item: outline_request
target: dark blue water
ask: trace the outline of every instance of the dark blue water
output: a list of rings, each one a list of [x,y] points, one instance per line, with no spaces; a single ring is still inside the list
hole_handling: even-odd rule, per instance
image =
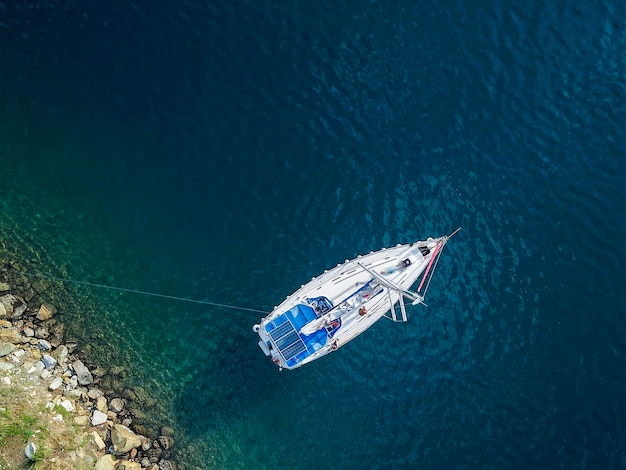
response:
[[[130,382],[150,390],[160,401],[144,408],[150,419],[176,427],[179,460],[187,468],[614,468],[626,467],[626,320],[625,267],[626,213],[626,9],[623,2],[435,2],[133,2],[125,6],[68,0],[0,3],[0,183],[2,240],[32,265],[53,274],[87,281],[268,311],[310,277],[358,253],[464,228],[447,247],[427,299],[429,308],[414,308],[406,326],[382,322],[334,355],[296,371],[279,373],[258,348],[250,327],[262,314],[68,285],[75,304],[63,312],[69,334],[86,344],[93,360],[128,364]]]

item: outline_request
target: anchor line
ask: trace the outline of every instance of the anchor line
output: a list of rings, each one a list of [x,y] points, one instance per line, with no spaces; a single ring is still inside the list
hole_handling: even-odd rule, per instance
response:
[[[45,275],[30,273],[4,268],[0,268],[1,271],[19,274],[29,277],[35,277],[80,285],[112,290],[155,297],[211,306],[233,309],[241,310],[265,314],[269,313],[268,312],[256,309],[206,301],[193,299],[145,291],[106,285],[102,284],[63,278],[51,275]]]

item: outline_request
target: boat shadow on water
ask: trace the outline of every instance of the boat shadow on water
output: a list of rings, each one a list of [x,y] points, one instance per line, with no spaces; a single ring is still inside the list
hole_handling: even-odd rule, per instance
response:
[[[193,439],[206,434],[225,421],[236,421],[244,416],[250,410],[254,410],[273,396],[276,392],[297,378],[295,376],[278,372],[274,364],[267,360],[259,350],[251,330],[245,329],[242,327],[228,337],[223,337],[217,348],[206,356],[205,360],[190,380],[182,386],[174,401],[173,412],[176,420],[185,431],[188,438]]]

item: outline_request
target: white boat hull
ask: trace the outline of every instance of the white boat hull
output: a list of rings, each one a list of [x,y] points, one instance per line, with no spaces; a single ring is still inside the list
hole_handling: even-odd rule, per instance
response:
[[[260,336],[259,346],[280,368],[294,369],[337,350],[362,333],[387,314],[391,312],[390,320],[406,321],[404,297],[421,304],[442,250],[449,236],[401,245],[360,256],[340,264],[316,277],[289,296],[253,328]],[[408,290],[419,281],[416,293]],[[400,320],[396,307],[400,303]]]

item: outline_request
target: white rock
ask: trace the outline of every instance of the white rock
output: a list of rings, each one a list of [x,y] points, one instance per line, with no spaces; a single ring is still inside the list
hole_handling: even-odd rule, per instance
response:
[[[12,343],[5,343],[0,346],[0,357],[6,356],[10,354],[14,351],[15,347]]]
[[[75,412],[75,408],[72,402],[66,399],[60,402],[59,405],[63,407],[66,411],[71,412]]]
[[[73,389],[65,390],[63,394],[69,398],[79,399],[83,399],[86,397],[86,393],[85,389],[81,388],[77,388],[79,389]]]
[[[90,385],[93,381],[93,377],[91,373],[84,364],[79,360],[77,360],[72,363],[72,367],[73,367],[76,373],[78,380],[79,385]]]
[[[60,414],[58,414],[52,418],[55,421],[62,422],[63,420],[63,416]]]
[[[36,451],[36,447],[34,443],[30,442],[25,448],[24,453],[27,459],[32,460],[34,456]]]
[[[41,360],[44,365],[47,369],[53,369],[57,364],[57,360],[52,357],[52,356],[48,354],[44,354],[44,355]]]
[[[94,410],[91,422],[93,426],[97,426],[103,424],[107,421],[108,417],[106,414],[98,410]]]
[[[6,362],[0,362],[0,371],[7,371],[12,370],[15,366],[15,364]]]
[[[26,351],[23,349],[16,349],[11,355],[11,359],[15,362],[19,363],[26,355]]]
[[[98,448],[100,450],[104,449],[106,446],[103,440],[99,434],[95,431],[93,431],[92,434],[94,441]]]
[[[6,377],[2,377],[2,379],[1,379],[3,383],[7,385],[11,385],[11,379],[9,377],[5,376]]]
[[[52,391],[56,390],[63,385],[63,381],[61,377],[56,377],[51,383],[48,388]]]
[[[34,374],[32,373],[40,374],[45,369],[45,365],[41,361],[37,361],[34,366],[33,366],[28,370],[28,374]]]
[[[65,345],[61,344],[55,350],[52,355],[56,358],[59,364],[63,364],[66,362],[69,352],[68,348]]]
[[[17,319],[21,317],[26,310],[27,309],[26,305],[22,304],[15,308],[14,309],[12,316],[12,319]]]
[[[34,329],[33,329],[29,327],[23,330],[24,335],[29,338],[34,337]]]
[[[45,370],[40,374],[40,378],[45,380],[51,377],[52,375],[49,370]]]
[[[38,341],[40,349],[44,351],[48,351],[52,349],[52,346],[49,341],[48,341],[44,339],[39,339]]]

